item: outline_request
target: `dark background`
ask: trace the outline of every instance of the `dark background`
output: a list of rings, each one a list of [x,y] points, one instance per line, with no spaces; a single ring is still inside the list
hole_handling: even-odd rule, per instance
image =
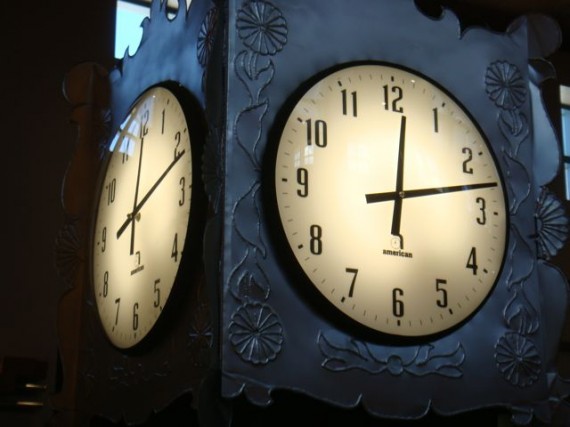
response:
[[[9,358],[31,358],[47,363],[46,379],[50,390],[54,388],[57,356],[56,314],[58,300],[64,289],[55,269],[54,254],[55,239],[63,223],[63,211],[60,198],[62,181],[77,139],[77,129],[70,124],[71,109],[62,92],[62,84],[66,75],[76,64],[92,60],[108,67],[113,66],[113,55],[115,20],[115,0],[73,0],[9,1],[0,4],[0,118],[2,223],[0,234],[2,249],[0,273],[0,425],[5,427],[43,426],[41,410],[17,411],[2,406],[9,397],[3,380],[12,370]]]
[[[54,259],[55,239],[64,222],[61,201],[61,185],[76,142],[77,130],[70,122],[71,109],[62,92],[62,84],[66,75],[75,65],[92,60],[108,69],[114,66],[115,0],[69,0],[9,1],[0,4],[0,75],[1,79],[0,140],[2,148],[2,221],[0,231],[3,252],[0,274],[0,397],[4,393],[2,377],[8,367],[2,361],[14,357],[35,359],[46,363],[46,379],[49,393],[56,387],[57,359],[57,340],[56,321],[58,301],[65,288],[56,271]],[[457,11],[464,25],[477,24],[502,31],[515,16],[525,12],[542,11],[556,18],[567,35],[563,48],[550,59],[557,68],[560,81],[570,85],[570,0],[444,0],[445,4]],[[0,425],[11,427],[43,425],[44,411],[15,411],[4,409],[0,398]],[[560,370],[570,376],[570,353],[563,342],[561,349]],[[557,111],[556,82],[550,82],[547,89],[552,110]],[[556,261],[569,275],[570,265],[564,253]],[[418,0],[431,9],[436,0]]]

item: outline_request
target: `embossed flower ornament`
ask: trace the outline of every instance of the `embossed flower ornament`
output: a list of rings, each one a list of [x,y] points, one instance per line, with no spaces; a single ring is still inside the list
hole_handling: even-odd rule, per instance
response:
[[[516,66],[505,61],[496,61],[488,67],[485,78],[486,90],[489,96],[495,103],[499,107],[506,110],[511,110],[520,107],[525,100],[526,96],[526,88],[524,79],[519,70]]]
[[[549,259],[557,254],[567,241],[569,232],[569,220],[561,201],[551,192],[545,188],[541,192],[537,205],[536,219],[537,231],[537,244],[539,257],[545,259]]]
[[[265,364],[274,359],[281,350],[283,341],[283,331],[282,326],[277,316],[268,305],[259,303],[246,303],[237,309],[233,315],[229,327],[229,333],[230,341],[235,351],[246,361],[255,364]]]
[[[505,379],[515,386],[524,387],[530,386],[536,381],[541,370],[541,361],[540,356],[534,344],[522,335],[515,333],[508,333],[499,339],[496,345],[495,359],[499,370],[503,375]]]
[[[197,43],[197,55],[199,62],[202,67],[206,66],[209,60],[210,55],[213,48],[215,32],[217,23],[218,16],[216,8],[212,8],[206,15],[201,25],[198,36]]]
[[[282,50],[287,41],[287,23],[280,10],[266,1],[252,1],[238,12],[237,21],[237,25],[238,33],[244,44],[257,53],[261,55],[273,55]]]
[[[82,242],[78,234],[77,226],[75,220],[69,219],[70,223],[66,224],[60,231],[57,237],[56,242],[55,261],[58,274],[65,282],[67,286],[71,286],[77,270],[85,260],[82,254]]]

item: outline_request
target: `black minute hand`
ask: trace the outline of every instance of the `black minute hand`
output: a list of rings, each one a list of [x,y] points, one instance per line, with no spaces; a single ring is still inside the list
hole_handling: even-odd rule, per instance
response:
[[[394,191],[379,193],[373,193],[364,195],[368,204],[388,201],[392,201],[407,198],[411,198],[436,195],[454,192],[466,191],[487,188],[496,187],[498,182],[489,182],[487,183],[480,183],[474,184],[443,187],[439,187],[401,191],[400,192]]]
[[[136,208],[138,201],[138,197],[140,181],[142,162],[143,157],[144,137],[144,133],[141,131],[140,148],[139,159],[137,173],[134,202],[133,203],[133,213]],[[132,256],[134,252],[135,236],[135,226],[136,222],[131,221],[132,224],[131,229],[130,254]]]
[[[121,236],[131,222],[132,222],[136,215],[147,201],[159,185],[182,156],[185,154],[185,150],[183,150],[176,155],[174,159],[141,200],[138,204],[134,207],[133,212],[128,214],[126,219],[117,232],[117,240]]]
[[[401,118],[397,167],[396,186],[395,193],[399,194],[403,192],[405,148],[406,126],[406,116],[402,115]],[[400,237],[400,248],[403,248],[402,241],[404,237],[400,234],[400,230],[402,211],[402,197],[395,197],[394,200],[393,216],[392,220],[391,235]]]

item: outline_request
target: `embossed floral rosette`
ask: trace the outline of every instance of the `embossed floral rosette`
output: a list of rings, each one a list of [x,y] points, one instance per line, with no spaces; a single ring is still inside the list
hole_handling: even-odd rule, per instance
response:
[[[236,56],[233,64],[236,75],[246,95],[243,99],[245,103],[236,115],[233,127],[235,138],[231,143],[235,147],[234,154],[243,167],[240,174],[239,188],[235,193],[238,199],[231,202],[233,231],[243,242],[245,251],[229,275],[228,288],[233,296],[240,304],[231,317],[228,338],[234,350],[245,362],[257,365],[271,363],[278,355],[284,342],[278,315],[270,305],[270,281],[264,270],[264,263],[267,253],[265,238],[261,229],[262,205],[260,187],[261,152],[259,143],[267,127],[265,116],[270,101],[265,93],[273,78],[275,71],[272,57],[280,52],[287,42],[287,23],[280,10],[267,1],[248,1],[237,11],[236,30],[243,47]]]
[[[512,408],[514,423],[524,425],[530,424],[534,415],[549,422],[551,415],[551,407],[559,404],[560,395],[568,395],[568,389],[555,372],[554,359],[557,347],[539,347],[539,343],[547,338],[556,342],[560,335],[566,306],[566,285],[558,270],[544,262],[557,254],[567,240],[568,232],[568,219],[557,197],[545,187],[554,176],[554,171],[558,169],[559,158],[540,155],[539,151],[544,150],[559,155],[559,143],[545,112],[539,88],[541,72],[530,67],[529,73],[533,78],[525,79],[521,69],[508,61],[498,60],[489,64],[485,77],[486,91],[490,100],[498,110],[498,127],[506,142],[501,154],[505,164],[509,193],[511,216],[511,247],[513,263],[509,265],[508,278],[506,284],[510,297],[503,312],[504,321],[508,328],[496,343],[494,356],[497,369],[507,383],[519,389],[530,388],[546,377],[553,394],[549,402],[546,396],[542,402]],[[556,49],[554,38],[544,37],[554,43],[543,43],[541,52],[529,52],[546,56]],[[525,232],[529,219],[525,205],[533,209],[535,233]],[[542,17],[535,17],[533,25],[537,28],[549,20]],[[531,117],[523,110],[526,99],[532,102]],[[537,154],[531,167],[525,154],[533,151]],[[540,36],[531,32],[529,39]],[[536,298],[537,293],[542,294],[543,298]],[[545,305],[549,297],[554,299]],[[554,301],[561,297],[563,302]],[[531,119],[534,127],[530,129]],[[554,297],[555,291],[560,296]]]

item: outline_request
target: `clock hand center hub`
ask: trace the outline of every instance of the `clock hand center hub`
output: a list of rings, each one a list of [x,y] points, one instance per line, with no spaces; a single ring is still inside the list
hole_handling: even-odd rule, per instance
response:
[[[137,211],[133,212],[127,213],[127,222],[132,222],[134,218],[138,223],[139,222],[141,218],[141,213],[140,211]],[[118,235],[117,237],[119,237]]]

